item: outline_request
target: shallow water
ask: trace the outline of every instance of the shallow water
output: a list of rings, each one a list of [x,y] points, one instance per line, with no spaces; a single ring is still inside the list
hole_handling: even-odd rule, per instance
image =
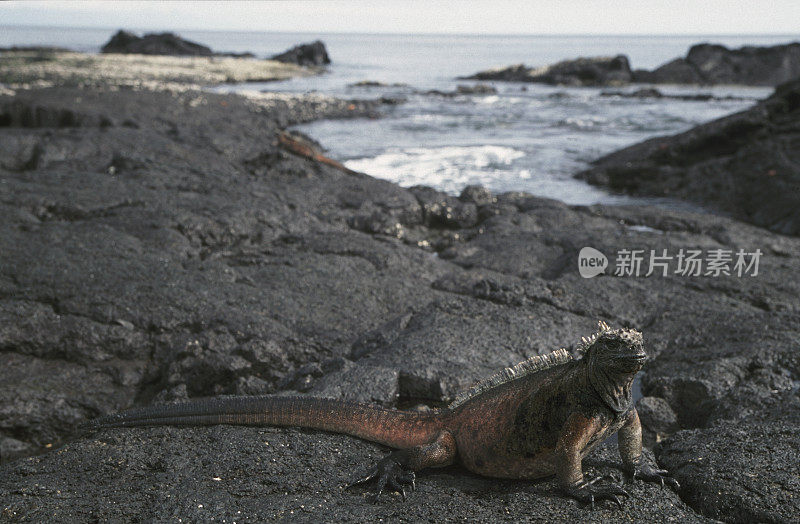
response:
[[[224,86],[220,90],[273,90],[302,93],[315,92],[350,98],[400,97],[407,101],[402,105],[385,107],[385,117],[377,120],[318,121],[298,127],[328,148],[328,154],[354,169],[407,186],[423,183],[456,194],[467,184],[482,184],[494,191],[524,191],[574,204],[618,204],[643,202],[671,206],[687,206],[667,200],[633,198],[612,194],[572,178],[599,156],[652,137],[681,132],[701,123],[750,107],[758,99],[770,95],[771,89],[726,86],[711,88],[659,86],[663,93],[708,93],[745,98],[740,100],[687,101],[599,96],[604,89],[551,87],[543,85],[495,82],[498,94],[446,97],[422,93],[428,90],[453,91],[457,85],[476,83],[455,78],[492,67],[524,62],[529,65],[541,65],[579,56],[628,54],[633,68],[652,68],[685,53],[691,45],[705,40],[736,47],[743,45],[769,45],[796,40],[798,35],[705,37],[699,36],[515,36],[326,34],[219,32],[182,32],[182,36],[205,44],[219,51],[251,51],[265,57],[296,44],[320,38],[325,41],[333,62],[325,74],[279,82]],[[0,46],[27,44],[55,44],[93,53],[110,37],[114,30],[4,28],[0,33]],[[350,87],[362,79],[407,85],[390,87]]]

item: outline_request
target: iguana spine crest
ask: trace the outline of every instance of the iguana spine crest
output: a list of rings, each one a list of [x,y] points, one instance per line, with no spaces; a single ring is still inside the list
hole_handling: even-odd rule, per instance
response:
[[[477,383],[465,391],[457,395],[453,401],[449,404],[448,408],[453,409],[488,390],[526,375],[543,370],[572,361],[573,357],[568,353],[566,349],[562,348],[547,354],[534,356],[516,365],[506,368],[487,378]]]

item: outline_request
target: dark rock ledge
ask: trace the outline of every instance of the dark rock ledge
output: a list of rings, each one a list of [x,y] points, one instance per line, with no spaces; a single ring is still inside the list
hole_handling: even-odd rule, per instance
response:
[[[787,44],[771,46],[747,46],[736,49],[730,49],[722,45],[705,43],[692,46],[685,57],[677,58],[651,71],[638,70],[634,71],[634,81],[648,83],[689,84],[711,85],[720,84],[732,84],[762,86],[775,86],[800,76],[800,41]]]
[[[494,80],[539,83],[555,85],[594,86],[612,86],[628,84],[631,80],[632,74],[628,58],[624,54],[611,57],[584,57],[535,68],[528,67],[523,64],[483,71],[464,78],[479,80]]]
[[[771,96],[748,110],[712,121],[675,136],[654,138],[610,154],[595,161],[590,169],[577,175],[591,183],[609,187],[614,190],[639,195],[669,196],[693,201],[779,233],[794,235],[800,234],[800,130],[797,125],[800,114],[800,79],[779,86]]]
[[[290,148],[278,136],[284,126],[313,117],[367,114],[346,104],[260,104],[231,95],[53,88],[0,96],[0,107],[27,107],[39,119],[6,118],[0,127],[0,445],[0,514],[3,520],[268,520],[335,521],[393,520],[704,521],[708,520],[788,522],[800,512],[796,471],[784,466],[797,456],[797,412],[800,240],[722,217],[639,207],[575,207],[519,193],[492,195],[480,188],[468,188],[459,198],[421,187],[406,189],[323,161],[314,144],[293,134]],[[364,491],[345,492],[340,488],[356,470],[384,453],[379,447],[350,438],[307,431],[234,427],[110,430],[87,436],[75,435],[76,425],[99,414],[156,401],[224,394],[261,394],[290,391],[372,401],[388,406],[442,402],[481,376],[535,354],[575,344],[599,319],[643,329],[651,356],[642,385],[650,407],[648,429],[659,442],[654,459],[671,468],[684,487],[680,493],[636,482],[623,509],[603,505],[593,513],[556,494],[552,480],[535,483],[481,479],[454,468],[424,473],[407,503],[392,495],[378,505],[367,502]],[[762,249],[758,277],[579,277],[576,252],[589,244],[612,257],[620,249]],[[586,460],[589,473],[612,472],[616,451],[606,447]],[[73,126],[59,124],[66,111]]]
[[[282,53],[272,56],[272,60],[306,66],[323,66],[331,63],[326,47],[322,41],[318,40],[310,43],[301,44],[290,49]]]
[[[210,56],[214,54],[210,48],[202,44],[184,39],[173,33],[148,33],[141,37],[128,31],[120,30],[100,49],[104,53],[140,54],[151,55],[190,56]]]
[[[541,83],[555,85],[590,86],[616,86],[633,83],[718,85],[723,84],[761,86],[775,86],[800,76],[800,41],[787,44],[763,47],[747,46],[737,49],[729,49],[722,45],[705,43],[692,46],[685,57],[677,58],[653,70],[638,69],[631,70],[628,57],[624,55],[609,57],[582,57],[540,67],[530,67],[520,64],[486,70],[464,78],[470,79]]]

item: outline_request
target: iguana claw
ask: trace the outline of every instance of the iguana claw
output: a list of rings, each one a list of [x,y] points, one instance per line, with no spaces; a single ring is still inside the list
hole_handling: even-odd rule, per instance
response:
[[[668,475],[668,471],[666,470],[655,468],[647,464],[643,464],[634,470],[632,476],[633,479],[639,479],[648,482],[660,482],[662,486],[668,485],[675,490],[680,489],[680,485],[678,481]]]
[[[416,489],[414,472],[406,470],[390,456],[381,460],[356,480],[347,485],[345,489],[349,489],[355,486],[369,481],[373,479],[377,479],[377,489],[373,500],[377,502],[386,487],[401,494],[403,500],[406,500],[405,486],[411,486],[412,490]]]
[[[566,495],[575,499],[584,504],[590,504],[592,509],[595,510],[595,502],[599,502],[603,500],[608,500],[616,503],[618,507],[622,508],[622,504],[619,496],[629,497],[630,496],[626,490],[620,486],[616,485],[605,487],[595,487],[592,485],[606,476],[598,477],[590,481],[582,481],[565,489]]]

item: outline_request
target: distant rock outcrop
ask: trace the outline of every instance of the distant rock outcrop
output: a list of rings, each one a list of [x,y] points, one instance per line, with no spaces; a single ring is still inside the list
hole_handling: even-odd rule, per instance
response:
[[[711,93],[700,93],[682,94],[671,93],[673,94],[664,93],[657,89],[652,87],[643,87],[633,91],[611,90],[600,92],[600,97],[613,97],[643,99],[666,99],[686,101],[700,101],[700,102],[712,100],[753,100],[753,98],[749,98],[731,95],[717,96]]]
[[[765,47],[748,46],[737,49],[729,49],[725,46],[705,43],[692,46],[685,58],[677,58],[651,71],[638,70],[634,72],[634,81],[650,83],[701,84],[734,84],[760,86],[774,86],[793,79],[800,76],[800,43],[795,43]]]
[[[613,153],[594,162],[594,166],[577,176],[593,183],[631,194],[674,197],[693,201],[779,233],[800,236],[800,172],[797,168],[800,163],[800,133],[797,123],[800,118],[800,79],[778,86],[773,95],[748,110],[712,121],[675,136],[654,138]]]
[[[623,55],[618,55],[613,57],[602,57],[580,58],[562,61],[555,64],[537,68],[530,68],[522,64],[479,72],[465,79],[512,81],[550,84],[555,85],[590,86],[610,86],[628,84],[632,79],[632,74],[627,56]]]
[[[212,50],[208,47],[198,43],[186,40],[173,33],[152,33],[146,34],[142,37],[128,31],[120,30],[100,49],[102,53],[140,54],[151,55],[192,56],[213,56]]]
[[[272,56],[270,59],[286,63],[292,63],[303,66],[320,66],[332,63],[330,59],[324,44],[322,41],[317,40],[311,43],[298,45],[282,53]]]

